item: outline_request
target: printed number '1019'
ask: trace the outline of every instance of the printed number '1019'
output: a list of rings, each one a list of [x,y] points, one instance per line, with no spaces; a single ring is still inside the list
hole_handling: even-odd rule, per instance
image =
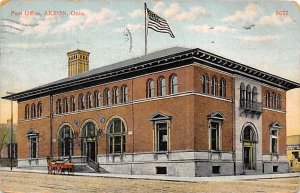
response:
[[[284,16],[288,15],[288,11],[282,10],[277,10],[276,13],[276,15],[280,16]]]

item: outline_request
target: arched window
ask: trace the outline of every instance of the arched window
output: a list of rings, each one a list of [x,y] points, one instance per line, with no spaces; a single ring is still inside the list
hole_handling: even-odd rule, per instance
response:
[[[277,108],[276,105],[276,97],[277,99],[276,94],[275,92],[272,92],[272,104],[271,102],[272,106],[271,108],[276,109]]]
[[[73,132],[69,125],[64,125],[58,132],[58,155],[61,156],[72,156],[73,154]]]
[[[56,114],[61,114],[62,112],[62,104],[61,99],[58,99],[56,103]]]
[[[69,109],[68,106],[69,106],[68,102],[68,98],[64,98],[63,101],[63,113],[68,113]]]
[[[37,117],[41,117],[42,115],[42,103],[40,102],[38,102],[37,107]]]
[[[70,111],[72,112],[76,111],[76,98],[73,96],[71,96],[70,99]]]
[[[240,86],[240,107],[244,109],[245,108],[246,100],[246,92],[244,83],[241,83]]]
[[[121,92],[122,94],[121,99],[122,101],[120,102],[124,103],[128,103],[128,89],[127,85],[123,85],[121,88]]]
[[[166,82],[164,77],[160,77],[159,79],[158,77],[158,83],[157,81],[158,87],[157,85],[158,91],[158,96],[165,96],[166,94]]]
[[[252,105],[251,99],[252,101],[251,97],[252,93],[251,92],[251,86],[249,85],[247,85],[246,90],[246,108],[251,108],[251,103]]]
[[[114,104],[118,104],[120,100],[120,96],[119,89],[118,87],[114,87],[113,90],[113,98],[112,102],[113,106]]]
[[[126,138],[125,136],[126,132],[125,125],[122,120],[118,118],[115,118],[111,120],[108,125],[107,130],[108,141],[109,153],[122,153],[126,152]]]
[[[176,75],[171,75],[170,78],[170,82],[169,86],[170,84],[170,88],[169,91],[170,89],[170,94],[177,94],[178,92],[178,79]]]
[[[82,93],[79,95],[78,102],[78,110],[84,110],[85,108],[85,97]]]
[[[34,103],[31,105],[31,118],[36,118],[36,107]]]
[[[219,96],[225,98],[226,98],[226,81],[222,78],[221,77],[220,83]]]
[[[85,123],[81,130],[81,149],[82,155],[87,156],[87,158],[92,160],[95,161],[96,161],[97,157],[97,151],[98,153],[97,147],[97,143],[98,129],[95,122],[90,121]]]
[[[100,92],[99,91],[95,91],[94,93],[95,99],[95,107],[100,107]]]
[[[252,89],[252,100],[253,102],[257,102],[257,94],[258,96],[257,88],[254,86]]]
[[[202,93],[209,94],[209,79],[207,74],[204,74],[202,77]]]
[[[154,81],[151,79],[150,78],[147,82],[146,88],[147,87],[146,97],[149,98],[154,97]]]
[[[243,141],[256,141],[255,134],[255,133],[251,127],[249,126],[248,126],[244,129],[243,134]]]
[[[30,108],[28,103],[25,107],[25,119],[29,119],[30,117],[29,118],[30,114],[30,109],[28,108]]]
[[[265,100],[265,104],[267,108],[270,108],[270,92],[268,91],[266,91]]]
[[[213,76],[212,79],[212,86],[211,84],[212,88],[211,87],[212,91],[211,89],[212,95],[217,96],[218,92],[217,94],[218,88],[218,82],[216,76]]]
[[[92,108],[93,101],[93,97],[91,93],[87,93],[86,97],[87,95],[87,108]]]
[[[104,91],[103,98],[104,96],[104,105],[106,106],[110,106],[111,102],[110,104],[111,100],[110,91],[107,87]]]
[[[281,95],[278,94],[277,97],[277,106],[278,110],[282,110],[282,99]]]

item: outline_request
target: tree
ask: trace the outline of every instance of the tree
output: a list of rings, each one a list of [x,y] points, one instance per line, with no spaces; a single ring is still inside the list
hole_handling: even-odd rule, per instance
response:
[[[6,128],[0,128],[0,157],[1,159],[1,154],[4,146],[5,147],[10,141],[10,129]]]

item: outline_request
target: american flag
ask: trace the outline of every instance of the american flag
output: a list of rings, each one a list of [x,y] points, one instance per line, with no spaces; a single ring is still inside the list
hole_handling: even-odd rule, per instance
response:
[[[172,38],[176,38],[175,37],[168,24],[165,19],[162,18],[157,15],[149,9],[147,7],[148,19],[149,17],[148,24],[148,28],[153,29],[155,31],[163,33],[169,33]]]

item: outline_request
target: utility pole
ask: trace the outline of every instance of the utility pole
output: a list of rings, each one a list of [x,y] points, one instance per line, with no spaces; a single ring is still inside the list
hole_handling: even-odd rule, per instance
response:
[[[12,170],[12,157],[13,157],[12,153],[12,149],[13,145],[12,146],[13,142],[13,101],[11,98],[10,102],[11,100],[11,125],[10,140],[10,170]],[[11,95],[16,93],[11,92],[7,92],[5,93]]]

